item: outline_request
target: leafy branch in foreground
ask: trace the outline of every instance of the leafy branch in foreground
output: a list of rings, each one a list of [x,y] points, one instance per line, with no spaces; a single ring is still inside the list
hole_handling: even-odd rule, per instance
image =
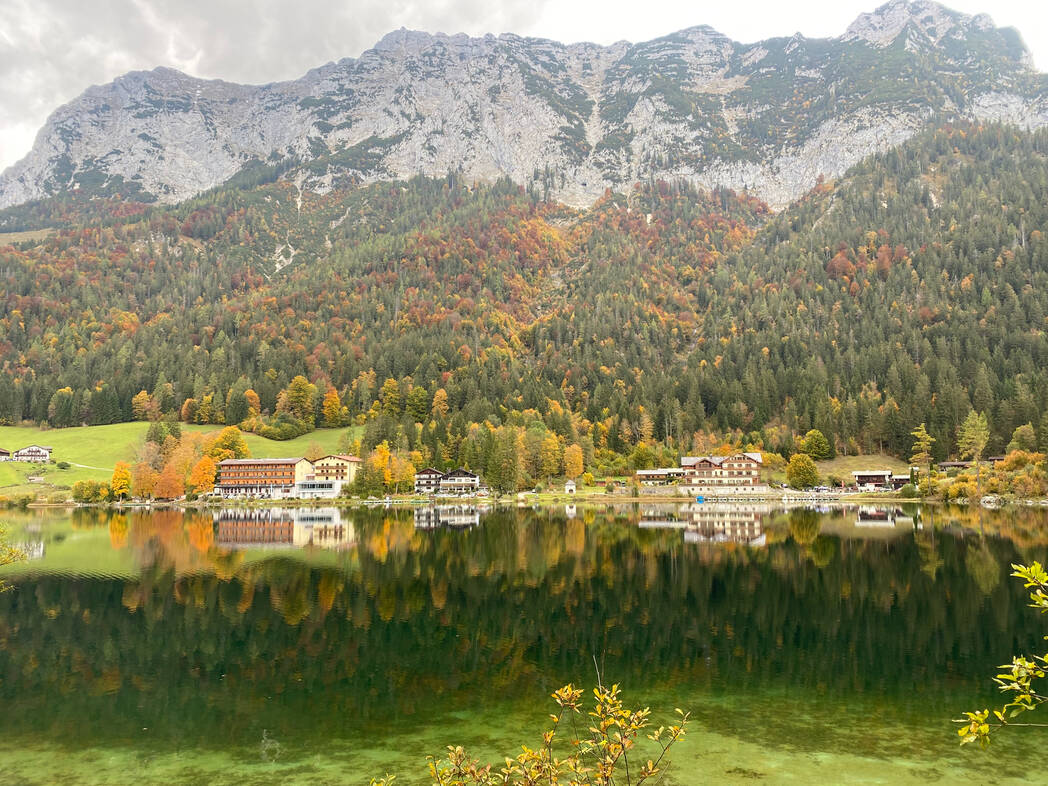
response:
[[[1047,702],[1048,696],[1041,693],[1035,687],[1036,680],[1043,679],[1048,671],[1048,654],[1031,657],[1015,656],[1010,664],[1003,664],[994,680],[1001,691],[1011,695],[1012,700],[1000,708],[991,711],[987,709],[965,712],[965,717],[954,721],[963,725],[957,730],[963,744],[977,741],[985,747],[989,745],[991,732],[1005,726],[1048,727],[1048,723],[1015,723],[1013,719]],[[1013,576],[1024,580],[1026,588],[1030,589],[1031,607],[1048,613],[1048,574],[1039,562],[1035,562],[1030,566],[1012,564]]]
[[[0,567],[19,561],[25,558],[25,554],[20,550],[12,546],[7,542],[6,535],[6,528],[0,523]],[[10,588],[7,583],[0,579],[0,592],[3,592]]]
[[[428,758],[428,772],[434,786],[494,786],[498,784],[548,784],[552,786],[607,786],[618,783],[638,786],[663,770],[665,758],[670,748],[684,736],[690,714],[677,709],[678,723],[655,729],[645,736],[654,744],[652,751],[654,758],[639,755],[636,746],[639,735],[650,724],[650,708],[631,710],[623,706],[618,685],[607,687],[601,685],[593,689],[595,707],[588,714],[590,726],[580,735],[579,718],[583,713],[582,690],[569,684],[551,694],[560,709],[551,715],[552,727],[543,733],[541,746],[534,750],[525,745],[516,757],[506,757],[503,766],[484,764],[468,755],[461,746],[448,746],[446,759]],[[561,759],[553,749],[561,729],[569,736],[568,749]],[[372,786],[387,786],[395,780],[393,775],[372,782]]]

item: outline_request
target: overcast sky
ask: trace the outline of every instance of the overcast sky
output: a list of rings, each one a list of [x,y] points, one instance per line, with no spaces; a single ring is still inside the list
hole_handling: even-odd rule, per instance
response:
[[[508,32],[550,38],[565,42],[590,41],[605,44],[620,40],[643,41],[692,25],[708,24],[737,41],[747,42],[799,32],[809,37],[839,36],[859,13],[873,10],[884,0],[809,0],[802,2],[739,0],[706,4],[683,0],[361,0],[0,0],[0,170],[25,155],[49,113],[93,84],[105,83],[128,71],[166,65],[200,77],[258,83],[295,78],[328,61],[357,56],[388,32],[402,26],[432,32],[480,34]],[[1018,27],[1041,70],[1048,68],[1048,1],[1035,0],[952,0],[946,5],[967,13],[989,12],[999,26]]]

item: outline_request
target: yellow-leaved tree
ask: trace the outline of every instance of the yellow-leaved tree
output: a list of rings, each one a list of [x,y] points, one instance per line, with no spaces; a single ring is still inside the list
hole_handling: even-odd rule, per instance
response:
[[[324,425],[330,428],[338,427],[342,421],[342,407],[338,392],[334,387],[328,387],[323,399],[322,406]]]
[[[373,450],[368,459],[369,462],[376,471],[382,473],[383,482],[387,487],[392,485],[392,477],[391,454],[388,442],[382,440]]]
[[[584,460],[582,448],[577,444],[573,444],[566,447],[564,451],[564,473],[567,478],[574,479],[581,475],[584,470]]]
[[[116,463],[109,485],[111,497],[118,500],[126,499],[131,494],[131,468],[129,464],[121,461]]]

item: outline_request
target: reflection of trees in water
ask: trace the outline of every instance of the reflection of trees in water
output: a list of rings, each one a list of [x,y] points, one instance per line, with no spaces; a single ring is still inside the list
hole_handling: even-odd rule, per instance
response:
[[[981,676],[1002,658],[993,642],[1035,636],[1041,621],[1023,612],[1022,587],[999,581],[1001,566],[1018,557],[1010,541],[921,534],[884,541],[843,540],[819,534],[818,513],[791,512],[788,538],[761,550],[686,547],[679,532],[646,530],[598,517],[586,524],[546,513],[500,511],[469,532],[415,533],[410,514],[354,513],[359,545],[317,568],[292,551],[259,559],[205,545],[199,516],[173,512],[106,519],[96,525],[121,530],[144,567],[132,582],[40,576],[0,598],[0,698],[11,708],[0,727],[17,734],[15,723],[44,726],[64,717],[72,729],[88,716],[98,720],[86,734],[133,734],[141,725],[182,735],[190,727],[198,745],[218,744],[235,729],[258,724],[285,739],[292,717],[296,734],[415,716],[422,723],[434,706],[467,708],[492,696],[530,695],[590,675],[592,654],[605,655],[604,670],[627,684],[688,683],[727,687],[785,686],[842,693],[854,691],[900,695],[920,691],[922,701],[933,702],[955,692],[957,676]]]
[[[813,510],[804,508],[799,508],[789,511],[789,529],[792,536],[797,543],[804,545],[811,544],[818,536],[821,526],[820,514]]]
[[[986,540],[981,540],[977,543],[969,542],[966,550],[965,559],[966,568],[972,579],[983,595],[990,595],[1000,582],[1002,568],[1002,564],[991,550],[989,544]]]

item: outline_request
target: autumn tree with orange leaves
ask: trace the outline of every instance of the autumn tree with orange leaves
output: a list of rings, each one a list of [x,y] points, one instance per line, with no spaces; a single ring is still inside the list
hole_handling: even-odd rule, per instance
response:
[[[196,495],[201,495],[209,493],[214,489],[217,470],[217,465],[214,459],[209,455],[203,455],[193,467],[189,476],[188,485]]]

